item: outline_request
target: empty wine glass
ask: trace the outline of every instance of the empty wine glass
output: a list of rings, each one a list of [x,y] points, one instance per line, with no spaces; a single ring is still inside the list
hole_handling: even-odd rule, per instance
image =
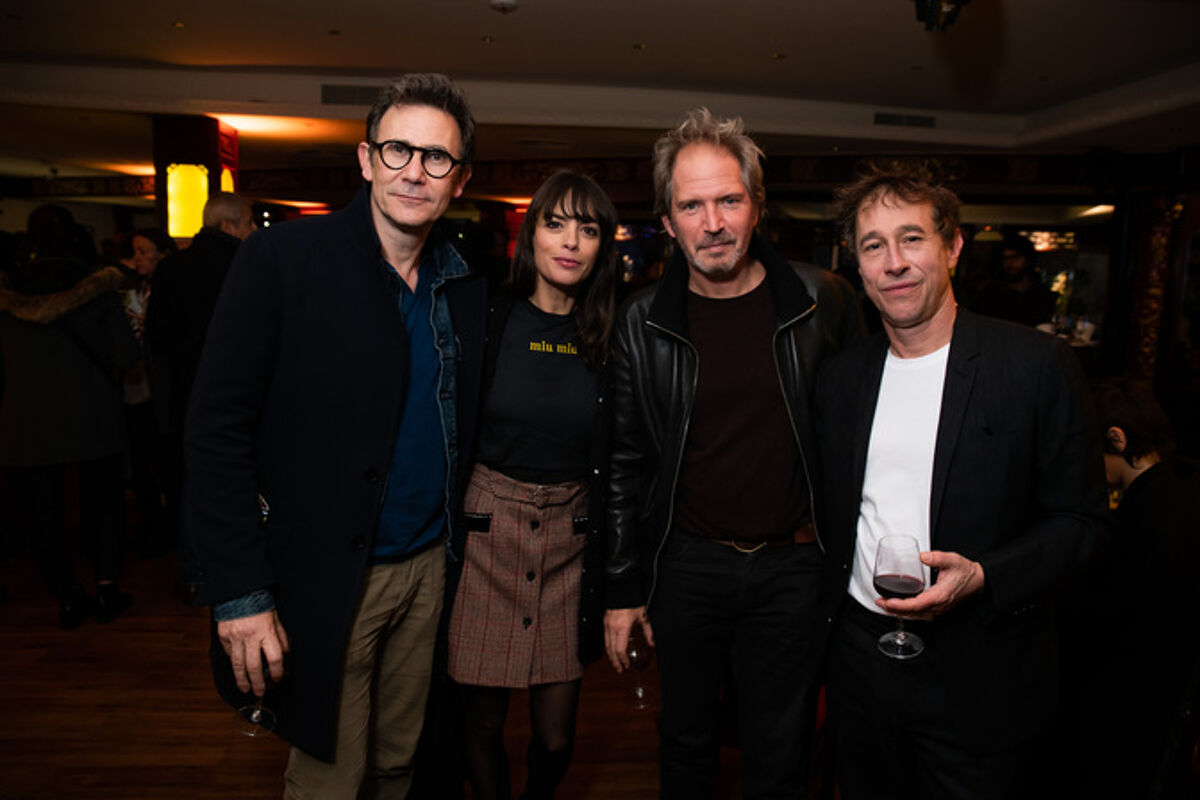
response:
[[[265,691],[263,696],[257,697],[254,703],[240,707],[235,711],[237,731],[243,735],[250,737],[261,737],[273,732],[276,725],[276,718],[274,712],[264,705]]]
[[[647,689],[642,680],[642,672],[651,662],[653,655],[652,650],[640,631],[640,626],[635,624],[630,633],[629,641],[626,652],[633,675],[635,683],[633,691],[633,709],[638,710],[643,710],[650,707]]]
[[[911,536],[901,535],[889,535],[881,538],[878,545],[873,576],[874,587],[881,597],[898,599],[916,596],[925,588],[924,570],[917,540]],[[896,616],[897,628],[881,636],[877,643],[878,648],[884,655],[897,659],[908,659],[919,655],[924,649],[924,643],[919,636],[904,630],[902,618]]]

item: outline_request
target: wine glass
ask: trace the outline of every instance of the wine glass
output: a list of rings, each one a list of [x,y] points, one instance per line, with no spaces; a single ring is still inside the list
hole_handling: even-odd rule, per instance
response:
[[[642,680],[642,672],[651,662],[653,655],[652,650],[640,631],[640,625],[635,624],[630,632],[629,640],[626,652],[634,679],[635,683],[633,691],[633,709],[638,710],[643,710],[650,707],[647,689]]]
[[[265,691],[264,695],[257,697],[254,703],[240,707],[235,713],[237,731],[243,735],[254,738],[265,736],[273,732],[276,725],[276,717],[273,711],[264,705]]]
[[[917,539],[906,535],[889,535],[881,538],[878,545],[873,576],[874,587],[881,597],[892,599],[908,598],[918,595],[925,587],[924,571]],[[919,655],[924,649],[924,642],[915,634],[904,630],[902,618],[896,617],[897,629],[884,634],[877,641],[878,649],[886,656],[897,659],[908,659]]]

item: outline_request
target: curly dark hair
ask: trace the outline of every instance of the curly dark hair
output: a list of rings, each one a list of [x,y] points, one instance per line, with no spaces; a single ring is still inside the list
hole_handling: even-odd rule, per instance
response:
[[[1105,435],[1104,440],[1105,453],[1121,455],[1131,467],[1137,459],[1156,453],[1164,461],[1174,455],[1174,440],[1170,421],[1156,399],[1151,384],[1145,380],[1123,376],[1101,380],[1093,383],[1092,392],[1103,433],[1115,426],[1125,432],[1126,448],[1119,454]]]
[[[947,246],[951,245],[959,228],[960,199],[945,186],[936,165],[926,161],[888,160],[866,162],[853,182],[834,190],[834,216],[850,251],[857,257],[856,230],[857,214],[865,206],[885,197],[895,197],[907,203],[931,203],[936,230]]]

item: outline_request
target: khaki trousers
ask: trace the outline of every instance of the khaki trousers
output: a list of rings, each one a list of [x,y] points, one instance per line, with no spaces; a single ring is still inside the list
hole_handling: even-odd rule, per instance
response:
[[[436,545],[404,562],[372,566],[368,571],[362,597],[350,633],[344,667],[334,762],[329,764],[292,747],[285,775],[286,800],[354,800],[359,797],[404,800],[412,782],[413,760],[424,717],[431,675],[434,648],[443,599],[445,575],[445,548]]]

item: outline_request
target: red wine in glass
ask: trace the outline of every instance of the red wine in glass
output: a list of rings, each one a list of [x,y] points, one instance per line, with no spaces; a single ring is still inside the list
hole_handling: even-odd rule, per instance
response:
[[[908,575],[898,574],[883,574],[874,576],[874,587],[881,597],[892,599],[904,599],[915,596],[925,588],[923,579]]]
[[[890,535],[880,539],[877,549],[873,578],[874,587],[882,598],[901,599],[917,596],[925,587],[924,570],[917,541],[912,536]],[[882,635],[877,642],[878,649],[886,656],[902,660],[918,656],[924,649],[924,642],[917,635],[903,630],[903,618],[897,617],[897,629]]]

